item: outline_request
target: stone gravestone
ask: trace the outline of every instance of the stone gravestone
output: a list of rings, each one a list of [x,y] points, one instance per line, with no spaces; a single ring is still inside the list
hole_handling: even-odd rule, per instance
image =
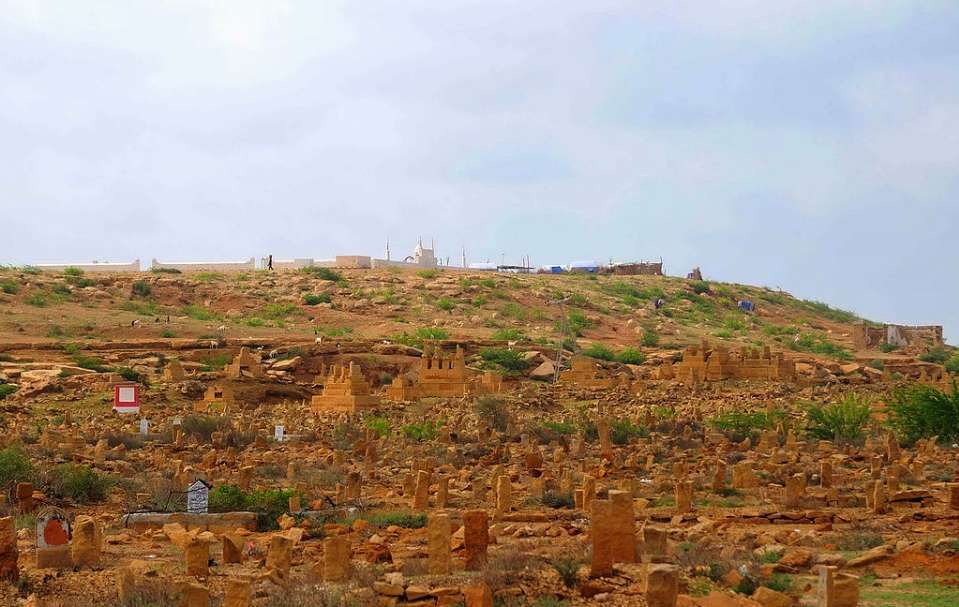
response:
[[[147,436],[149,433],[149,421],[146,419],[141,419],[139,423],[139,431],[142,436]]]
[[[212,486],[202,480],[197,480],[187,488],[187,512],[191,514],[208,514],[209,491]]]
[[[73,567],[70,545],[71,537],[71,528],[65,513],[57,508],[50,508],[42,511],[37,518],[36,529],[36,568],[67,569]]]
[[[282,425],[276,425],[274,429],[274,438],[276,442],[283,442],[284,440],[285,427]]]

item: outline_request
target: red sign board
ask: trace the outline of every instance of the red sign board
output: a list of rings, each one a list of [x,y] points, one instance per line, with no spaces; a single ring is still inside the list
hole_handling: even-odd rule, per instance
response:
[[[139,413],[140,408],[139,403],[139,384],[116,384],[114,391],[114,411],[123,414],[134,414]]]

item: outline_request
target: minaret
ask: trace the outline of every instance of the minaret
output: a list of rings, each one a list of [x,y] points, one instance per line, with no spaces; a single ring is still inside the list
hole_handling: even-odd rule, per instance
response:
[[[390,262],[390,253],[389,238],[387,238],[386,243],[386,260]]]

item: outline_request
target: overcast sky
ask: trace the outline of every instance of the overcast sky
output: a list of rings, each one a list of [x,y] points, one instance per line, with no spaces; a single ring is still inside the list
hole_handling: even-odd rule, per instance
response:
[[[809,0],[618,1],[504,0],[104,1],[0,0],[0,263],[56,262],[244,259],[254,256],[329,258],[337,254],[381,254],[388,236],[395,256],[407,255],[418,236],[436,239],[438,253],[458,262],[464,245],[470,261],[531,258],[535,265],[581,259],[663,259],[672,275],[700,264],[707,278],[777,287],[882,320],[946,326],[947,338],[959,342],[959,2]]]

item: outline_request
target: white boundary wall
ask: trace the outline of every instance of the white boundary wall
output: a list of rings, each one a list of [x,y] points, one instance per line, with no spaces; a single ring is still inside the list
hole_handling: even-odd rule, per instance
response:
[[[45,271],[61,272],[67,268],[78,268],[86,273],[107,272],[140,272],[140,260],[137,259],[130,263],[117,263],[105,262],[79,263],[55,264],[32,264],[32,267]]]
[[[246,261],[226,262],[161,262],[155,259],[152,260],[151,269],[176,269],[183,273],[206,271],[247,271],[256,269],[255,259],[252,257]]]

